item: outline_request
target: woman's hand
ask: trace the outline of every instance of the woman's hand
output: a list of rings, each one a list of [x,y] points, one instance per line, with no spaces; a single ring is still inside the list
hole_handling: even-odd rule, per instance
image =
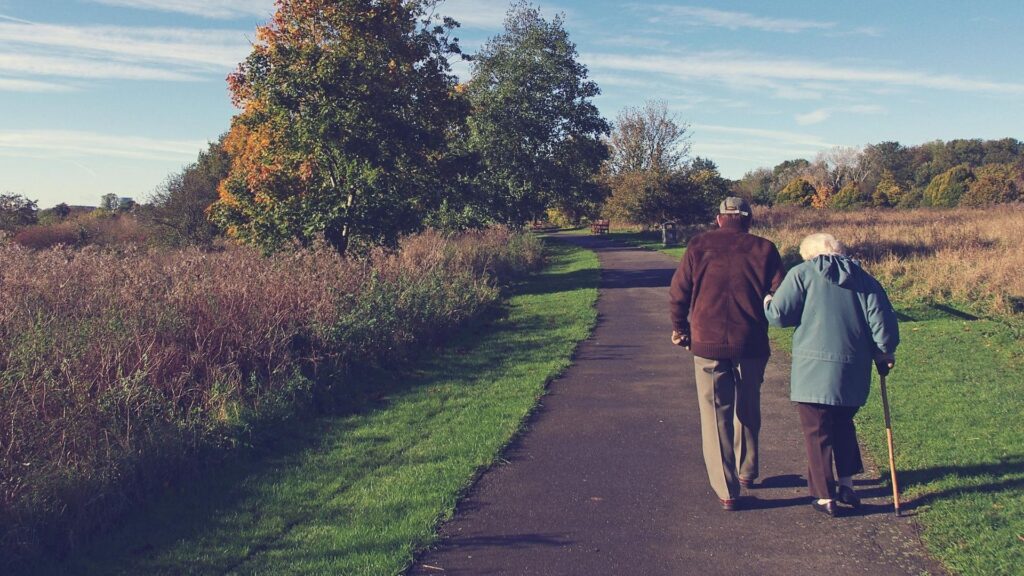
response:
[[[874,360],[878,373],[882,376],[886,376],[895,365],[896,362],[895,353],[876,353],[874,356]]]

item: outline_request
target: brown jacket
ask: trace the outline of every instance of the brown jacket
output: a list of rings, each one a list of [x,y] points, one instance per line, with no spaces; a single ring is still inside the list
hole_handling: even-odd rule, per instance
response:
[[[720,229],[697,235],[688,243],[686,252],[673,277],[670,289],[670,308],[674,331],[690,335],[691,351],[697,356],[713,359],[727,359],[765,357],[770,354],[767,332],[768,325],[763,309],[763,296],[777,289],[784,276],[780,254],[772,242],[743,231],[738,222],[726,220]]]

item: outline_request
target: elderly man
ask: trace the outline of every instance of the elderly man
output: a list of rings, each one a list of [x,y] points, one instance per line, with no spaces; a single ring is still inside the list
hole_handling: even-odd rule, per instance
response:
[[[741,486],[750,488],[758,475],[758,438],[760,426],[760,389],[770,352],[762,300],[779,286],[783,278],[781,257],[775,245],[768,240],[749,233],[753,213],[746,200],[729,196],[721,203],[717,219],[718,229],[697,235],[688,242],[686,252],[673,277],[670,289],[670,308],[673,327],[672,342],[693,352],[702,432],[703,453],[710,483],[725,510],[737,510]]]

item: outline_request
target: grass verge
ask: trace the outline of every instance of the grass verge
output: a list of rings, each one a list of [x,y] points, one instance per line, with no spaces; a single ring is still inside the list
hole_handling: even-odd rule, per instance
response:
[[[123,526],[67,562],[34,567],[35,574],[395,574],[410,564],[415,551],[432,543],[439,522],[450,517],[460,495],[514,436],[551,379],[568,367],[577,343],[588,335],[596,320],[598,264],[594,253],[553,243],[550,265],[543,273],[514,286],[502,314],[492,322],[475,327],[401,375],[381,375],[381,397],[360,412],[341,417],[323,417],[283,432],[262,454],[215,472],[188,487],[169,489],[169,493],[127,519]]]
[[[914,514],[928,550],[953,572],[965,575],[1020,575],[1024,566],[1024,426],[1019,425],[1024,406],[1020,376],[1024,371],[1024,358],[1019,329],[1002,321],[984,319],[968,320],[945,305],[928,313],[922,310],[904,310],[897,367],[887,380],[895,443],[898,478],[904,502],[902,508]],[[859,436],[882,470],[883,479],[889,479],[886,441],[877,374],[871,396],[857,418]],[[777,348],[790,350],[791,330],[771,330]]]

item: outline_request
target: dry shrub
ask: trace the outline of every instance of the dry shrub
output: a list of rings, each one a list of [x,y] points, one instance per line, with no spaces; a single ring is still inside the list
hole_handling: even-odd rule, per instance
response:
[[[981,311],[1003,314],[1015,311],[1024,295],[1024,252],[1020,248],[1020,239],[1024,237],[1024,206],[1016,203],[987,209],[922,209],[902,211],[866,210],[851,212],[814,211],[789,208],[760,209],[756,212],[754,232],[774,240],[788,263],[799,261],[798,248],[800,242],[808,233],[825,231],[832,234],[846,246],[849,252],[888,287],[894,299],[907,303],[915,301],[953,301],[974,304]]]
[[[14,242],[29,248],[44,249],[60,245],[80,247],[88,245],[107,246],[127,244],[145,245],[148,241],[151,233],[132,215],[110,215],[86,214],[74,219],[52,224],[43,224],[28,226],[18,231],[14,236]]]
[[[494,277],[536,269],[541,260],[541,244],[531,236],[495,229],[449,238],[430,232],[406,239],[399,251],[377,250],[361,258],[343,258],[326,249],[282,253],[268,258],[238,246],[220,252],[143,250],[137,247],[31,250],[15,244],[0,245],[0,479],[0,549],[16,553],[73,547],[76,535],[112,518],[141,492],[167,480],[201,448],[230,445],[248,428],[314,406],[316,398],[335,398],[345,394],[342,373],[356,365],[393,360],[468,320],[498,297]]]

